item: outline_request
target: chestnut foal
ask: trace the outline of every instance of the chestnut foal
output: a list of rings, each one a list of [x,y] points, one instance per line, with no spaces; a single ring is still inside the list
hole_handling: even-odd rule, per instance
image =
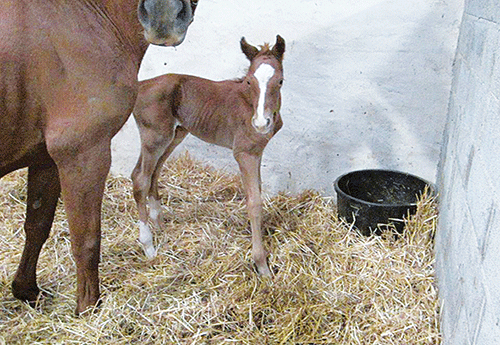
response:
[[[207,142],[232,149],[234,157],[238,163],[247,200],[247,210],[251,225],[252,235],[252,256],[259,273],[266,276],[272,276],[267,261],[267,254],[263,246],[261,226],[262,220],[262,208],[260,167],[263,151],[269,141],[280,129],[283,123],[279,112],[281,104],[280,88],[283,82],[283,67],[282,62],[285,49],[285,40],[278,34],[276,44],[271,48],[267,43],[259,49],[249,44],[242,38],[240,44],[243,52],[251,63],[246,76],[238,80],[212,81],[192,76],[173,74],[166,74],[140,83],[139,93],[133,114],[139,128],[141,140],[141,154],[132,175],[135,200],[138,206],[140,235],[139,239],[148,258],[153,258],[156,254],[148,222],[149,216],[158,228],[161,204],[158,192],[158,180],[163,163],[182,140],[190,133]]]

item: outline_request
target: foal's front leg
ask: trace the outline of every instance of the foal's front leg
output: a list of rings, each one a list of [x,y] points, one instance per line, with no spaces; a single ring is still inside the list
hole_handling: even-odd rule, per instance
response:
[[[270,277],[272,275],[267,262],[267,253],[263,244],[263,236],[261,227],[262,223],[262,215],[263,211],[262,207],[261,190],[260,170],[261,156],[255,155],[245,152],[239,152],[235,154],[235,158],[238,162],[242,177],[243,185],[246,194],[247,212],[250,219],[252,234],[252,257],[258,270],[259,274]]]

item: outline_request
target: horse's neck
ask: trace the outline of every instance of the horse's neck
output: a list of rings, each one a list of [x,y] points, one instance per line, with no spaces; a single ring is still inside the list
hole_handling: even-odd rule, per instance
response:
[[[91,0],[95,4],[96,8],[102,11],[102,15],[108,19],[116,28],[116,33],[119,37],[123,45],[129,48],[129,53],[134,53],[141,61],[149,44],[147,43],[142,34],[143,28],[139,22],[137,12],[138,0],[125,0],[121,1],[111,0]]]
[[[183,96],[180,113],[177,114],[180,123],[186,127],[191,133],[203,140],[211,143],[226,147],[231,148],[235,132],[241,128],[241,121],[237,118],[246,116],[245,109],[248,109],[242,96],[242,86],[240,82],[229,80],[218,82],[192,77],[192,79],[187,81],[182,87],[187,88],[182,92]]]
[[[202,83],[197,83],[197,85],[192,96],[202,98],[198,100],[210,107],[204,110],[213,113],[218,112],[218,108],[224,106],[220,103],[231,103],[234,107],[242,103],[246,103],[245,89],[241,82],[236,80],[212,81],[204,79]],[[228,121],[230,117],[236,116],[236,114],[229,113],[225,113],[219,117],[221,117],[221,121]]]

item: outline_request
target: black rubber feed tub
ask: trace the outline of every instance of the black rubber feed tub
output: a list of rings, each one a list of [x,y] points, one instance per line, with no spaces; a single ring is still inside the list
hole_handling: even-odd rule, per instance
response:
[[[380,234],[382,229],[388,225],[393,225],[400,234],[405,226],[403,218],[415,213],[417,200],[422,194],[427,185],[432,194],[433,189],[430,183],[415,176],[405,173],[396,171],[372,169],[373,170],[361,170],[347,173],[336,179],[334,187],[337,194],[337,201],[338,215],[349,223],[353,223],[365,236],[373,233]]]

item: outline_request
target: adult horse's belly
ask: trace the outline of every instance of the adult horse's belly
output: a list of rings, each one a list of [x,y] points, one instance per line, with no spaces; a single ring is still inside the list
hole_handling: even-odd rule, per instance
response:
[[[23,30],[16,29],[23,15],[17,3],[9,2],[2,4],[2,11],[0,11],[0,176],[8,172],[10,165],[13,170],[27,165],[27,161],[33,157],[42,156],[38,154],[43,150],[43,121],[42,108],[36,98],[33,86],[35,79],[33,73],[33,45],[26,37],[27,28]]]
[[[32,99],[32,95],[26,82],[21,64],[0,62],[0,168],[4,168],[7,166],[25,158],[27,154],[33,154],[43,143],[43,124],[40,106]]]

